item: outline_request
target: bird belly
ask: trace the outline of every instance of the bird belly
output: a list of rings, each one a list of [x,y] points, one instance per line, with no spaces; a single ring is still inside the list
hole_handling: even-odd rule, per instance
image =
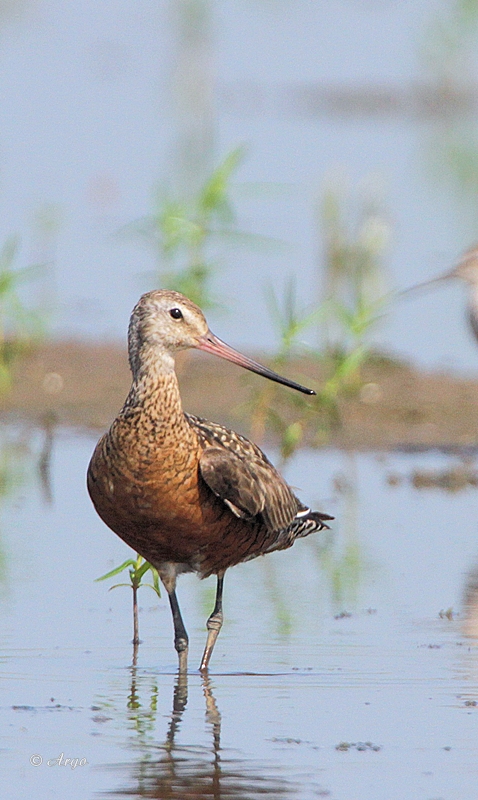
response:
[[[194,451],[187,459],[164,457],[159,457],[151,464],[132,465],[124,458],[106,461],[104,444],[100,441],[91,461],[88,473],[88,489],[93,503],[99,515],[105,523],[130,546],[154,564],[170,561],[188,565],[190,569],[201,572],[204,553],[216,547],[231,524],[239,522],[227,508],[209,489],[199,475],[198,458]]]

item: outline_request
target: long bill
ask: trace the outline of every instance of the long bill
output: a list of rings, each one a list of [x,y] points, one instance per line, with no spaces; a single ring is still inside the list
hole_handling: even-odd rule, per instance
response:
[[[414,285],[406,289],[397,292],[396,297],[401,298],[428,288],[440,283],[457,277],[456,271],[452,270],[423,282]]]
[[[316,395],[315,391],[283,377],[266,367],[251,359],[235,350],[217,337],[213,333],[209,331],[197,341],[196,347],[199,349],[225,359],[231,362],[271,380],[289,387],[308,395]]]

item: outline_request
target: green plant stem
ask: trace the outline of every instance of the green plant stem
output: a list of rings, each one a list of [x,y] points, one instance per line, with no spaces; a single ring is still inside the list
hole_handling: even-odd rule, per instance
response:
[[[134,583],[132,584],[133,600],[133,639],[132,644],[136,647],[140,644],[139,633],[138,607],[138,603],[137,594],[138,586]]]

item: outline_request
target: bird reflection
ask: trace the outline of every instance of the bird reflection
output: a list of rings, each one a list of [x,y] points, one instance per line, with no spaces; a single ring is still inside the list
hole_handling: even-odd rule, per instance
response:
[[[173,704],[170,723],[166,739],[166,749],[169,753],[173,750],[175,743],[175,737],[180,725],[183,713],[186,707],[188,699],[188,683],[187,674],[179,673],[175,685],[173,697]]]
[[[144,713],[139,698],[137,668],[134,664],[131,668],[131,684],[128,699],[129,716],[138,735],[135,744],[141,750],[141,756],[133,764],[121,765],[120,769],[127,769],[129,774],[126,784],[105,794],[116,797],[147,798],[162,800],[230,800],[259,799],[268,794],[274,797],[290,796],[298,788],[288,781],[271,776],[268,768],[256,761],[246,760],[230,750],[221,748],[221,718],[208,673],[204,673],[201,677],[205,706],[205,718],[210,737],[210,745],[179,744],[177,740],[188,701],[188,673],[179,672],[175,682],[171,713],[167,732],[163,743],[156,743],[151,735],[155,719],[157,688],[155,682],[151,694],[150,709]]]

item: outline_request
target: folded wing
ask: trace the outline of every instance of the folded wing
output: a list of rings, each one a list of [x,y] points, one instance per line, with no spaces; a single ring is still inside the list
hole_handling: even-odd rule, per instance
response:
[[[203,447],[203,452],[200,459],[200,469],[201,475],[208,486],[237,516],[247,519],[261,518],[262,522],[271,530],[278,531],[286,529],[301,512],[305,513],[309,510],[300,502],[291,489],[260,449],[247,439],[224,427],[187,414],[190,423],[196,431]]]

